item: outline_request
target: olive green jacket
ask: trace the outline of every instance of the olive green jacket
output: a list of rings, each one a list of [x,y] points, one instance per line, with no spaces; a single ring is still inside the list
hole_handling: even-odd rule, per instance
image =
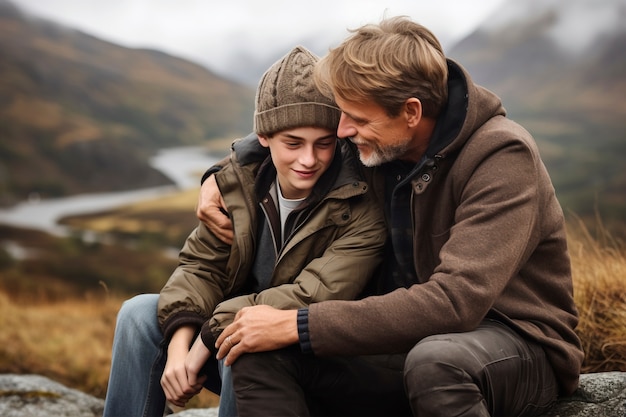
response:
[[[215,176],[234,228],[234,241],[232,246],[224,244],[201,223],[189,236],[180,253],[178,266],[160,293],[157,316],[167,340],[178,327],[187,324],[202,326],[202,340],[211,351],[217,336],[234,318],[235,313],[245,306],[265,304],[281,309],[294,309],[324,300],[337,299],[353,299],[361,292],[381,260],[386,233],[382,212],[373,201],[368,186],[362,179],[359,162],[343,140],[338,142],[336,160],[318,182],[310,198],[309,209],[303,211],[294,232],[286,241],[277,255],[270,288],[257,293],[248,294],[244,292],[255,257],[259,209],[259,198],[255,189],[259,181],[266,180],[257,176],[261,166],[253,147],[246,149],[244,140],[234,143],[230,161]],[[275,178],[275,172],[270,169],[268,174],[272,182]],[[324,179],[328,184],[320,190]]]

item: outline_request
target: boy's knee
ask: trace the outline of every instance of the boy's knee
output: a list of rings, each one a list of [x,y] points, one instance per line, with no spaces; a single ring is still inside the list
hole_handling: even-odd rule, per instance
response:
[[[117,315],[117,327],[120,328],[132,327],[139,328],[144,328],[146,322],[150,322],[156,320],[158,298],[158,294],[141,294],[124,301]]]

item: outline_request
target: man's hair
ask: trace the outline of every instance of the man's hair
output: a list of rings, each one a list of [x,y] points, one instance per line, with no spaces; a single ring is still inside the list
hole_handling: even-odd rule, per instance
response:
[[[382,20],[379,24],[367,24],[355,30],[349,30],[353,34],[339,46],[333,49],[317,63],[315,73],[315,81],[323,93],[349,101],[372,100],[383,108],[391,118],[398,115],[403,104],[408,98],[415,97],[421,101],[424,117],[437,117],[447,100],[447,89],[448,69],[446,59],[439,41],[428,29],[404,16],[399,16]]]

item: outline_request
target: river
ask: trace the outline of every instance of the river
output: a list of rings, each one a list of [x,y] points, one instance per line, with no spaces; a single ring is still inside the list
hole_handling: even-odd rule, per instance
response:
[[[34,198],[5,209],[0,209],[0,223],[18,227],[36,229],[57,235],[66,235],[67,229],[57,223],[64,216],[92,213],[116,208],[131,203],[176,192],[180,190],[199,186],[201,174],[221,158],[211,154],[203,147],[180,147],[160,150],[151,160],[151,165],[170,178],[176,185],[118,192],[83,194],[54,199],[40,199]]]

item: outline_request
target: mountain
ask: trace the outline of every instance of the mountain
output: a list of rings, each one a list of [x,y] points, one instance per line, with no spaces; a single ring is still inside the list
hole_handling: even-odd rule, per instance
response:
[[[148,157],[159,147],[201,144],[216,138],[239,136],[251,131],[254,89],[226,79],[197,64],[153,50],[125,48],[24,13],[6,0],[0,0],[0,205],[22,200],[34,192],[46,197],[85,192],[108,191],[162,184],[170,181],[148,166]],[[602,219],[626,223],[626,171],[623,167],[626,143],[626,0],[529,0],[507,2],[473,32],[446,52],[466,67],[476,82],[492,90],[502,98],[510,117],[525,126],[535,137],[565,211],[589,219],[600,213]]]
[[[566,211],[588,219],[599,213],[604,220],[626,223],[626,171],[623,166],[626,148],[626,0],[526,0],[522,2],[508,1],[472,33],[452,48],[447,55],[463,64],[476,82],[490,89],[501,97],[510,117],[525,126],[536,138],[560,200]]]
[[[158,148],[186,145],[198,145],[217,138],[234,138],[248,133],[252,128],[254,89],[220,77],[200,65],[157,51],[125,48],[72,29],[25,14],[8,1],[0,0],[0,205],[25,199],[32,192],[44,197],[59,196],[82,192],[110,191],[164,184],[171,181],[148,165],[149,156]]]

